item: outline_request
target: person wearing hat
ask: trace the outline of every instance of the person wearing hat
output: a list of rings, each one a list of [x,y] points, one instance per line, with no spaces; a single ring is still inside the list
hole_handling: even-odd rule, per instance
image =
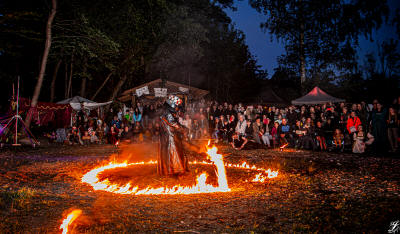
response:
[[[178,120],[179,116],[179,113],[182,109],[182,100],[178,97],[174,95],[169,95],[167,99],[164,104],[164,108],[162,113],[160,117],[161,120],[160,129],[158,160],[158,174],[164,176],[172,176],[181,175],[188,171],[188,161],[184,154],[183,143],[183,137],[184,127],[180,125]]]

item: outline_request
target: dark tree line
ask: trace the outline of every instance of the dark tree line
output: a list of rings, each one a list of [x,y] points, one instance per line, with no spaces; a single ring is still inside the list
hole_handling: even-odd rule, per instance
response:
[[[158,78],[163,78],[192,85],[210,90],[214,99],[236,101],[249,94],[259,76],[265,76],[265,72],[260,69],[245,43],[243,33],[235,29],[223,9],[234,5],[232,1],[184,0],[137,0],[133,1],[119,0],[95,0],[81,1],[75,0],[67,1],[53,0],[58,5],[51,27],[51,46],[44,73],[40,73],[46,36],[46,23],[52,10],[52,1],[43,0],[37,1],[22,0],[18,1],[5,0],[0,5],[0,29],[1,39],[0,56],[1,78],[4,87],[10,87],[17,76],[21,76],[22,95],[31,98],[33,94],[33,88],[38,82],[39,74],[43,74],[43,86],[39,96],[39,101],[57,101],[75,95],[79,95],[99,101],[104,101],[117,98],[121,90]],[[10,90],[1,94],[3,103],[11,95]]]
[[[265,22],[261,24],[261,28],[267,31],[277,39],[283,42],[285,46],[285,53],[278,58],[279,67],[275,71],[270,83],[278,87],[277,92],[283,94],[289,94],[291,99],[301,95],[300,90],[304,93],[317,85],[350,101],[370,100],[375,97],[388,102],[399,90],[399,48],[398,43],[400,15],[399,10],[393,14],[390,10],[387,1],[363,0],[352,0],[348,1],[338,0],[248,0],[251,6],[265,15]],[[370,53],[365,60],[357,58],[357,52],[360,37],[365,37],[372,41],[377,40],[373,36],[373,32],[381,27],[385,23],[397,27],[397,38],[378,44],[378,53]]]
[[[231,20],[224,11],[225,7],[234,9],[234,0],[85,0],[39,0],[35,1],[21,0],[16,1],[4,0],[0,4],[0,78],[6,91],[0,94],[1,102],[4,107],[11,94],[11,85],[17,76],[21,77],[22,96],[32,98],[36,87],[43,81],[38,97],[38,101],[57,101],[77,94],[98,101],[114,100],[122,90],[154,79],[161,78],[184,83],[209,90],[213,99],[232,102],[249,100],[265,85],[273,86],[278,94],[288,100],[295,98],[316,85],[348,100],[367,99],[375,96],[385,98],[388,91],[395,93],[399,90],[399,58],[397,38],[379,43],[379,53],[367,55],[360,65],[356,52],[360,36],[365,36],[373,40],[372,33],[384,23],[393,24],[400,36],[400,12],[390,18],[387,1],[361,0],[344,1],[340,0],[250,0],[249,4],[256,10],[265,14],[267,20],[260,26],[285,44],[285,53],[278,58],[279,66],[268,80],[268,73],[260,68],[245,42],[244,34],[232,26]],[[49,35],[46,27],[53,13],[51,27],[51,42],[47,60],[45,45]]]

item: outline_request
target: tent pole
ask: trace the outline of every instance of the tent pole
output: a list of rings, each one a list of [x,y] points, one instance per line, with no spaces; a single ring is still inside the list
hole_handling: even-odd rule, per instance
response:
[[[17,91],[17,99],[16,108],[15,129],[15,140],[14,145],[18,145],[18,126],[19,110],[19,88],[20,80],[20,76],[18,76]]]

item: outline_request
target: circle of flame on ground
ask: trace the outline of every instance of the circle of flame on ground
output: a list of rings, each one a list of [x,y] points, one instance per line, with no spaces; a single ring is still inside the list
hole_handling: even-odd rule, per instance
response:
[[[157,161],[153,161],[132,163],[113,163],[93,169],[84,175],[81,180],[84,183],[90,184],[94,190],[100,190],[120,194],[142,195],[145,194],[150,195],[173,194],[196,194],[203,193],[226,192],[230,192],[231,190],[228,185],[225,167],[230,168],[253,170],[259,172],[251,182],[259,182],[264,183],[269,179],[277,177],[279,171],[273,171],[269,169],[260,168],[255,166],[251,166],[245,162],[238,164],[224,163],[222,155],[217,153],[217,148],[214,146],[210,148],[207,145],[207,152],[208,158],[211,162],[204,161],[200,162],[194,161],[189,164],[212,165],[216,165],[216,174],[218,182],[218,186],[214,186],[206,183],[207,173],[204,172],[196,177],[196,183],[192,186],[182,186],[178,185],[171,187],[162,187],[156,188],[148,187],[144,189],[139,189],[138,186],[133,186],[130,182],[122,186],[110,183],[109,179],[101,180],[97,177],[102,171],[118,168],[122,168],[137,165],[146,165],[157,164]]]

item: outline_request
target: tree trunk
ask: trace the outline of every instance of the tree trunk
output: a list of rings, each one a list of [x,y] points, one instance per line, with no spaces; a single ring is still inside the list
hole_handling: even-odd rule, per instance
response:
[[[35,88],[33,95],[31,104],[31,108],[35,108],[37,104],[41,89],[46,69],[47,61],[51,45],[51,31],[52,23],[54,19],[56,12],[57,4],[57,0],[52,0],[52,9],[47,21],[46,30],[46,39],[45,46],[42,59],[41,66],[38,79]],[[28,128],[29,128],[31,121],[32,116],[28,113],[25,123]]]
[[[106,78],[102,84],[97,90],[93,96],[92,96],[91,100],[94,100],[98,94],[102,89],[111,77],[113,73],[113,71],[111,71]]]
[[[87,78],[85,77],[83,77],[81,82],[81,86],[80,95],[81,97],[85,97],[85,92],[86,88]]]
[[[120,79],[115,87],[113,93],[112,91],[112,95],[111,95],[109,100],[114,100],[117,96],[120,90],[127,79],[127,75],[123,75],[121,79]],[[108,104],[105,109],[105,112],[108,112],[110,106]]]
[[[60,66],[62,62],[61,58],[57,63],[55,67],[52,80],[50,88],[50,102],[53,102],[54,101],[55,91],[55,87],[58,71]]]
[[[68,64],[69,63],[65,62],[65,80],[64,93],[64,97],[65,99],[68,98]]]
[[[110,95],[110,100],[114,100],[117,96],[120,90],[127,79],[127,75],[123,75],[121,79],[118,82],[111,96]]]
[[[81,85],[80,95],[81,97],[85,97],[86,86],[87,80],[87,57],[85,57],[84,60],[83,69],[83,73],[84,77],[82,78]]]
[[[301,30],[300,37],[300,54],[301,72],[300,83],[301,81],[301,89],[303,95],[305,91],[304,88],[304,83],[306,79],[306,70],[305,66],[306,66],[305,58],[304,41],[304,24],[301,24],[300,26]]]
[[[70,97],[72,97],[72,84],[73,70],[74,54],[74,50],[71,56],[70,69],[70,71],[68,84],[67,93],[67,98]]]

